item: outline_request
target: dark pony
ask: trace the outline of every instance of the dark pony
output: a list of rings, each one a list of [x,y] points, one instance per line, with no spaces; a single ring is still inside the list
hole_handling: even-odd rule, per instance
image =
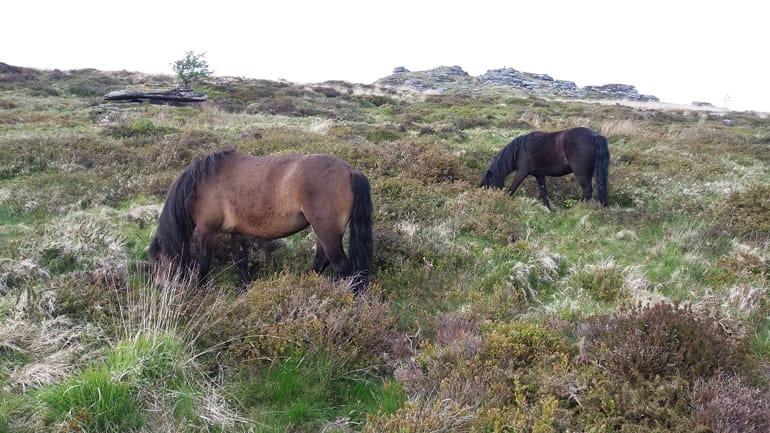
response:
[[[214,240],[220,231],[232,234],[232,253],[243,287],[252,279],[248,269],[248,250],[251,239],[275,239],[287,236],[311,226],[317,237],[313,269],[320,273],[330,264],[337,277],[350,277],[349,285],[356,292],[368,285],[372,261],[372,218],[373,210],[368,179],[345,162],[333,156],[324,154],[291,156],[255,157],[230,149],[208,155],[189,164],[170,187],[149,252],[150,257],[186,269],[192,265],[191,243],[194,238],[201,246],[197,262],[199,284],[203,284],[209,271]],[[342,242],[347,226],[350,226],[349,247],[350,259],[344,252]]]
[[[543,203],[550,209],[545,181],[545,176],[562,176],[573,172],[583,192],[582,200],[586,201],[591,199],[593,190],[592,185],[592,176],[596,178],[597,188],[597,199],[604,207],[608,205],[607,191],[609,158],[609,150],[606,138],[592,129],[581,127],[548,133],[536,131],[517,137],[498,153],[481,179],[480,186],[487,187],[503,188],[506,177],[513,171],[517,171],[508,191],[511,196],[527,176],[531,175],[536,178]]]

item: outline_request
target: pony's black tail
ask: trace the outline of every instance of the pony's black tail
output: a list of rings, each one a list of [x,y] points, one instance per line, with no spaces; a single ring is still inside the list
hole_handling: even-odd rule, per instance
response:
[[[603,136],[599,134],[593,136],[596,149],[595,156],[594,173],[597,183],[597,199],[604,207],[608,206],[608,194],[607,190],[608,184],[609,151],[607,139]]]
[[[351,176],[352,188],[354,198],[350,224],[349,251],[354,274],[351,287],[356,294],[368,285],[372,264],[373,237],[372,233],[373,207],[370,192],[370,185],[366,176],[358,172],[353,172]]]
[[[207,156],[197,160],[188,165],[171,186],[159,218],[158,226],[150,247],[150,254],[155,255],[152,251],[159,252],[165,258],[184,267],[191,262],[190,247],[190,239],[195,228],[191,210],[191,202],[199,181],[213,172],[221,161],[227,156],[235,152],[235,149],[228,149]]]

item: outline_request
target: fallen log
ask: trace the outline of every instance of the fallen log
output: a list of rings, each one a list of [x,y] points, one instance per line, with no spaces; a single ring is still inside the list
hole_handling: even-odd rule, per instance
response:
[[[207,95],[194,92],[189,89],[175,89],[164,91],[147,91],[132,89],[125,89],[113,91],[104,96],[103,99],[107,101],[121,101],[140,102],[163,103],[172,104],[198,102],[205,102],[207,99]]]

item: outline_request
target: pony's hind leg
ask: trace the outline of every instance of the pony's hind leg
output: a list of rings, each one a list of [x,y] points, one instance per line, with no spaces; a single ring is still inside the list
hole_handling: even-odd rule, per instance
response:
[[[318,244],[322,245],[322,250],[326,257],[326,261],[319,262],[318,257],[318,249],[316,253],[316,263],[324,263],[324,269],[330,262],[336,278],[344,278],[350,275],[352,271],[352,266],[350,261],[344,251],[342,244],[342,234],[328,234],[318,235]],[[315,270],[315,262],[314,267]]]
[[[241,282],[241,291],[252,281],[252,276],[248,268],[248,258],[250,243],[248,238],[242,235],[235,233],[231,234],[231,250],[234,263],[238,270]]]
[[[582,189],[582,201],[591,201],[593,189],[591,181],[591,176],[589,175],[587,176],[576,176],[577,181]]]
[[[317,241],[315,255],[313,265],[313,270],[319,274],[323,272],[327,268],[330,263],[330,261],[326,254],[322,245],[320,241]]]

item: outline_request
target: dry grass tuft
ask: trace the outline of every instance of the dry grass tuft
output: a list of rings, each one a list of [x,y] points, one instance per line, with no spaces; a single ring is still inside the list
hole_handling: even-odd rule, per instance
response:
[[[621,119],[617,120],[608,120],[603,123],[599,129],[599,132],[606,137],[616,137],[631,138],[639,135],[640,127],[636,122],[628,119]]]
[[[432,401],[418,400],[411,402],[391,416],[368,419],[365,431],[367,433],[400,433],[404,432],[425,433],[443,433],[468,432],[477,416],[474,408],[458,404],[449,399]]]
[[[75,367],[75,361],[84,355],[86,348],[80,340],[87,335],[91,338],[99,335],[98,330],[89,329],[84,325],[78,324],[63,316],[46,319],[36,323],[28,320],[23,320],[23,313],[19,312],[15,318],[4,321],[0,327],[0,348],[5,351],[16,352],[32,360],[11,370],[9,374],[8,386],[13,390],[22,392],[54,383],[68,375]]]

